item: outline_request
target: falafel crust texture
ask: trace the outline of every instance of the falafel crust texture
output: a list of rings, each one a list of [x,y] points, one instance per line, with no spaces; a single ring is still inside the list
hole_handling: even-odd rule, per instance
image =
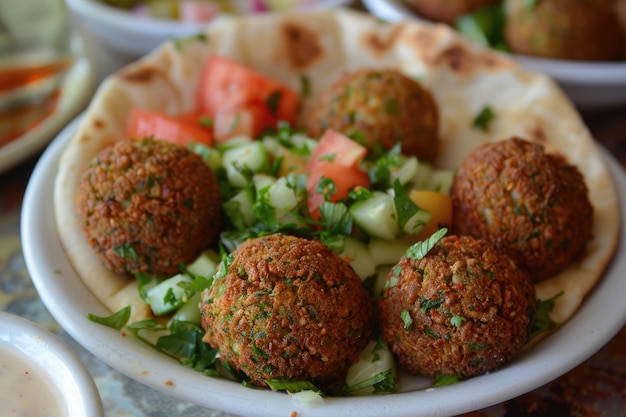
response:
[[[537,282],[547,279],[564,270],[585,250],[588,241],[592,238],[593,216],[594,211],[583,176],[578,169],[559,155],[546,153],[541,144],[514,137],[510,139],[484,145],[478,148],[466,157],[458,168],[451,191],[454,216],[454,233],[466,234],[489,241],[495,247],[508,253],[520,267],[528,272],[532,281]]]
[[[222,360],[229,362],[232,367],[246,374],[254,385],[267,387],[267,380],[278,379],[307,380],[321,386],[337,382],[359,358],[360,353],[370,339],[372,308],[369,296],[360,279],[346,262],[320,242],[291,236],[277,234],[248,240],[233,252],[233,260],[222,279],[216,279],[211,287],[202,294],[201,310],[202,324],[206,332],[203,340],[219,350]]]
[[[379,299],[381,335],[398,359],[400,366],[414,373],[425,376],[457,375],[463,377],[479,375],[496,369],[512,360],[522,349],[534,319],[535,309],[535,289],[528,278],[507,255],[498,252],[485,241],[466,236],[451,235],[442,239],[421,259],[402,258],[389,274],[385,289]]]
[[[179,272],[179,264],[193,261],[200,251],[216,241],[221,225],[221,199],[215,175],[199,156],[183,147],[160,140],[145,139],[119,141],[101,151],[82,175],[79,187],[77,211],[90,245],[106,267],[119,274],[135,274],[140,272],[152,276],[167,277]]]

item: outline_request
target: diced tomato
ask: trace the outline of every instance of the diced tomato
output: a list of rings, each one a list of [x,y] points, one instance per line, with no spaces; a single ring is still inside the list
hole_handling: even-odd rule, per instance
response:
[[[297,93],[289,87],[233,60],[220,56],[212,56],[207,60],[201,76],[198,94],[198,104],[201,111],[214,115],[223,110],[229,111],[238,110],[243,108],[247,109],[251,106],[262,108],[262,112],[254,112],[254,116],[261,120],[254,120],[254,125],[260,124],[266,127],[275,128],[278,121],[285,121],[294,126],[296,120],[299,98]]]
[[[370,181],[367,172],[362,171],[355,167],[348,167],[332,163],[328,163],[318,167],[315,171],[311,173],[307,179],[307,206],[313,218],[319,218],[319,206],[325,202],[325,192],[318,192],[318,186],[323,177],[333,181],[336,191],[328,197],[330,202],[336,202],[347,197],[350,191],[358,186],[370,188]]]
[[[126,133],[129,138],[138,138],[151,137],[176,143],[182,146],[186,146],[192,142],[204,144],[211,147],[213,143],[213,134],[211,129],[204,128],[199,124],[191,122],[188,115],[177,117],[169,116],[159,112],[149,111],[136,108],[131,110],[127,123]]]
[[[327,129],[319,141],[317,148],[311,156],[306,169],[310,172],[315,172],[319,166],[324,165],[329,163],[350,168],[355,168],[363,159],[367,153],[368,149],[344,135],[332,129]]]
[[[265,128],[263,121],[265,109],[261,106],[255,105],[247,105],[247,106],[235,109],[222,109],[218,110],[214,117],[214,134],[216,142],[224,142],[233,137],[239,135],[244,135],[252,138],[256,138],[262,133]]]

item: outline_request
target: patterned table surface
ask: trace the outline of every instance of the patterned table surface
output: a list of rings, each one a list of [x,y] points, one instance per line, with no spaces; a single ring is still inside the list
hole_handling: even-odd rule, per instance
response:
[[[118,417],[228,416],[224,413],[206,409],[168,397],[132,380],[109,367],[84,349],[62,330],[39,299],[25,266],[20,243],[20,213],[23,196],[30,174],[35,165],[39,155],[33,157],[14,168],[0,175],[0,309],[25,317],[42,325],[57,334],[78,352],[91,373],[100,392],[106,415]],[[585,362],[566,374],[542,387],[503,404],[467,414],[472,417],[493,416],[565,416],[588,417],[605,416],[626,417],[626,326],[608,344]],[[582,113],[585,121],[597,140],[604,146],[626,167],[626,107]]]

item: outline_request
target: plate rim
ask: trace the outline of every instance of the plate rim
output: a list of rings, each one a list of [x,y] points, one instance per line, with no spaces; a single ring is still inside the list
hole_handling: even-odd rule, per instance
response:
[[[626,323],[626,303],[617,302],[618,294],[626,293],[626,282],[621,271],[626,271],[626,228],[620,227],[616,251],[603,276],[572,318],[558,331],[500,370],[445,387],[380,396],[328,398],[320,407],[299,407],[284,393],[246,388],[237,383],[221,379],[211,379],[209,384],[202,384],[208,378],[197,372],[187,369],[150,347],[87,319],[85,313],[108,314],[106,310],[80,281],[65,255],[57,234],[52,209],[41,202],[50,201],[59,157],[83,116],[79,116],[58,135],[39,160],[28,183],[22,208],[21,239],[25,262],[34,284],[43,302],[53,316],[71,337],[102,361],[133,379],[158,391],[203,407],[244,415],[252,410],[259,416],[275,416],[297,411],[299,416],[310,417],[337,414],[362,417],[394,414],[398,416],[442,416],[467,412],[498,404],[539,387],[564,374],[589,358],[610,340]],[[618,193],[620,218],[626,220],[626,173],[606,150],[601,148]],[[562,346],[575,346],[575,350],[563,351]],[[214,395],[206,395],[206,389],[213,391]],[[551,358],[547,367],[544,359]],[[510,385],[502,381],[516,381]],[[64,293],[70,287],[72,294]],[[76,293],[87,298],[76,297]]]

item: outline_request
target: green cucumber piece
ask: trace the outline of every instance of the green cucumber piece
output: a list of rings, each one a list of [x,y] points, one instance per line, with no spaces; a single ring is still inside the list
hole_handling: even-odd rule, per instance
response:
[[[227,201],[223,203],[224,211],[229,218],[237,230],[244,230],[246,227],[254,225],[257,221],[257,219],[253,209],[254,201],[253,191],[251,187],[244,187]]]
[[[269,204],[277,210],[288,211],[294,209],[300,202],[294,189],[289,184],[286,177],[280,177],[269,187],[268,194]]]
[[[372,237],[376,237],[386,239],[394,239],[399,233],[399,229],[394,201],[392,196],[386,193],[378,191],[374,191],[371,197],[367,199],[359,201],[352,205],[349,210],[355,224]]]
[[[175,320],[200,324],[201,318],[199,304],[201,300],[201,293],[194,293],[174,314],[169,322]]]
[[[446,194],[450,195],[450,190],[454,181],[455,172],[451,170],[436,170],[432,175],[430,189],[436,191]]]
[[[362,281],[375,274],[376,264],[373,262],[371,254],[367,245],[363,242],[354,238],[346,237],[344,240],[344,249],[340,256],[345,259],[361,279]]]
[[[348,369],[346,376],[346,386],[352,386],[368,380],[383,372],[390,371],[395,378],[396,374],[396,365],[393,355],[384,343],[374,341],[370,341],[362,351],[358,362],[357,362]],[[356,391],[352,392],[351,395],[368,395],[373,393],[374,388],[372,386]]]
[[[409,156],[411,157],[407,157],[403,164],[398,167],[391,170],[390,175],[389,182],[389,186],[392,186],[397,178],[403,186],[414,178],[418,171],[419,163],[418,159],[414,156]]]
[[[400,240],[390,240],[374,238],[369,241],[369,250],[374,264],[378,266],[383,265],[391,265],[396,264],[405,253],[411,244],[411,242]]]
[[[221,261],[220,255],[214,250],[208,249],[201,253],[191,264],[187,265],[187,270],[191,273],[196,276],[201,276],[207,278],[211,277],[215,274],[217,267]]]
[[[156,316],[161,316],[172,312],[182,306],[187,300],[187,293],[184,288],[178,286],[178,283],[183,282],[190,282],[193,280],[187,275],[181,273],[165,280],[153,287],[147,290],[146,295],[146,302],[150,307]]]
[[[233,187],[243,188],[249,181],[251,177],[248,173],[254,174],[258,173],[265,172],[269,169],[269,161],[268,152],[261,141],[251,141],[226,150],[222,156],[222,160],[228,181]]]

